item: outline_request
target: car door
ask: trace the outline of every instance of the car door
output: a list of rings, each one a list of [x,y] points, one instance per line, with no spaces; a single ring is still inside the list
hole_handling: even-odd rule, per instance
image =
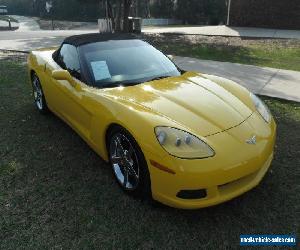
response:
[[[58,99],[56,105],[56,109],[71,126],[75,129],[82,135],[87,138],[89,134],[91,119],[91,114],[85,106],[85,102],[87,101],[87,97],[84,88],[78,88],[73,84],[65,80],[60,80],[52,79],[53,83],[57,88],[58,93],[57,96]],[[69,71],[78,86],[82,86],[86,85],[81,81],[81,72],[79,58],[77,50],[75,46],[68,44],[63,44],[60,50],[57,58],[57,62],[61,68]]]

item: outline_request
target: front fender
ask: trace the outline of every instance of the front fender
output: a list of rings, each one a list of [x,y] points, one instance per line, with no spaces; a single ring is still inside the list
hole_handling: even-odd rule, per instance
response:
[[[92,120],[91,129],[91,140],[96,144],[98,149],[97,151],[104,160],[108,161],[108,152],[106,146],[106,134],[110,126],[114,124],[121,126],[127,130],[135,139],[142,150],[155,154],[159,157],[164,157],[168,154],[159,145],[155,136],[154,129],[157,125],[176,126],[175,123],[156,113],[141,106],[131,103],[126,100],[121,100],[115,101],[108,98],[103,98],[100,106],[95,106],[97,110]]]

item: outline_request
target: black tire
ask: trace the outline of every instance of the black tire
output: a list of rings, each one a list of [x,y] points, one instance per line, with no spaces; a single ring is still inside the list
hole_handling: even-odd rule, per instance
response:
[[[31,78],[32,86],[33,93],[34,103],[39,112],[43,114],[47,114],[49,111],[45,97],[40,80],[36,74],[37,73],[33,73]]]
[[[150,176],[146,160],[142,151],[138,144],[132,135],[128,131],[121,127],[117,126],[111,129],[107,137],[107,145],[109,156],[109,160],[112,170],[115,179],[124,192],[136,198],[144,200],[145,199],[151,198],[151,183]],[[133,174],[129,171],[129,175],[128,179],[132,178],[132,184],[124,186],[124,182],[120,181],[120,177],[118,177],[116,169],[116,163],[113,163],[113,157],[115,154],[114,149],[112,145],[116,143],[116,136],[119,136],[123,145],[124,151],[129,150],[131,145],[133,149],[132,158],[128,152],[128,154],[131,158],[133,165],[131,166],[135,171],[133,172],[138,173],[138,182],[135,187]],[[121,171],[125,170],[120,168],[121,164],[118,163]],[[128,139],[130,145],[126,145]],[[131,188],[128,187],[131,185]],[[123,174],[125,176],[124,171]]]

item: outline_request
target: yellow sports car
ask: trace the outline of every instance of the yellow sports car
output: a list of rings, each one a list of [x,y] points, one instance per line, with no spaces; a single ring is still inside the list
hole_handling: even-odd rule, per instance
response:
[[[151,197],[155,200],[173,207],[192,209],[214,205],[231,199],[255,187],[261,180],[271,164],[276,134],[276,124],[266,105],[255,95],[232,81],[216,76],[192,72],[186,72],[180,69],[165,55],[146,42],[135,38],[122,35],[85,34],[66,38],[60,47],[55,49],[45,49],[31,52],[28,59],[29,72],[36,107],[42,113],[46,113],[50,110],[71,126],[104,160],[110,163],[118,184],[127,193],[137,197]]]

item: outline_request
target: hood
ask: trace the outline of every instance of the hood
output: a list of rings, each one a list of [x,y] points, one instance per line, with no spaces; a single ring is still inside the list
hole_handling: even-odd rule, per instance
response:
[[[130,102],[140,105],[162,116],[166,117],[186,129],[200,136],[209,136],[229,129],[240,124],[244,121],[252,114],[252,110],[236,96],[218,84],[196,73],[186,73],[181,76],[168,78],[128,87],[121,88],[107,89],[106,93],[120,99],[125,99]],[[159,125],[168,126],[168,124],[157,124]]]

